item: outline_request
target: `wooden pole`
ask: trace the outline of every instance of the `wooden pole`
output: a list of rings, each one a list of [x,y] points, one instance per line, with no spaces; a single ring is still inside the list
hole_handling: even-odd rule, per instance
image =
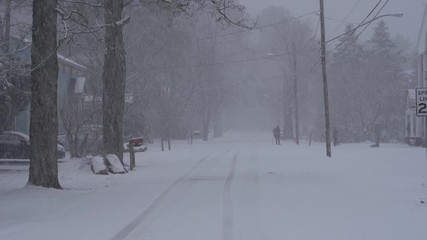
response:
[[[325,30],[324,5],[323,0],[320,0],[320,13],[321,35],[321,53],[322,75],[323,80],[324,100],[325,122],[325,130],[326,152],[327,157],[331,157],[331,147],[330,124],[329,110],[328,91],[327,77],[326,68],[326,51]]]
[[[129,141],[130,159],[130,170],[133,170],[135,167],[135,153],[133,145],[133,141],[132,143],[130,139]]]

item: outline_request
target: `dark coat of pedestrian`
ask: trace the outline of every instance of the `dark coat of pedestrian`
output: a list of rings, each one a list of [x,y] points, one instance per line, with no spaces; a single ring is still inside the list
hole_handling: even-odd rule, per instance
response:
[[[335,126],[333,129],[333,142],[334,146],[338,146],[340,144],[338,136],[338,130]]]
[[[276,145],[280,145],[280,138],[281,130],[279,126],[278,126],[274,128],[273,131],[273,135],[275,139],[276,143]]]

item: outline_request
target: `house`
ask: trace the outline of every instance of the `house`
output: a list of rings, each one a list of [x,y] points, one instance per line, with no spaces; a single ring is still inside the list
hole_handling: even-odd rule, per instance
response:
[[[58,76],[58,109],[60,109],[62,102],[62,98],[67,95],[67,93],[71,91],[75,91],[77,81],[81,82],[85,82],[86,71],[87,71],[86,67],[70,59],[58,54],[58,63],[59,67]],[[26,110],[19,113],[15,118],[15,124],[14,122],[15,129],[10,129],[12,130],[25,133],[29,133],[30,113],[30,106],[27,106]],[[25,50],[20,52],[19,56],[26,59],[30,60],[31,51],[29,45],[31,45],[30,40],[22,39],[16,36],[11,36],[11,49],[18,47]],[[60,122],[59,127],[61,130],[62,126]]]
[[[409,144],[418,145],[423,145],[426,141],[425,129],[426,123],[426,119],[421,117],[416,117],[415,112],[415,89],[409,89],[407,93],[406,104],[406,135],[405,139]],[[417,68],[417,88],[423,88],[427,87],[427,7],[426,5],[424,12],[420,30],[419,33],[417,43],[417,55],[418,59]]]
[[[405,142],[411,145],[414,145],[419,146],[423,144],[423,136],[421,132],[420,132],[422,122],[422,119],[418,118],[416,115],[416,106],[415,89],[408,89],[406,94],[405,113]]]
[[[0,57],[3,49],[5,49],[24,62],[29,63],[31,58],[31,39],[32,6],[31,2],[21,1],[14,3],[12,0],[12,8],[7,11],[7,4],[0,4]],[[83,91],[86,80],[87,72],[87,68],[81,64],[71,59],[60,54],[58,54],[58,63],[59,67],[58,76],[58,110],[64,105],[64,98],[70,93],[77,91]],[[30,111],[30,106],[27,106],[25,111],[19,112],[9,124],[8,129],[25,133],[29,133]],[[61,131],[63,122],[59,121],[59,130]],[[8,12],[9,10],[9,18],[8,20],[6,14],[2,16],[2,14]],[[8,37],[6,42],[6,34]]]

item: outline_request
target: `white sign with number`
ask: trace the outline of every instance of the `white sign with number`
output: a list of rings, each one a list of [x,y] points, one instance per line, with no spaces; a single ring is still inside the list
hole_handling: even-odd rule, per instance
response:
[[[416,115],[419,117],[427,117],[427,88],[417,88],[416,91]]]

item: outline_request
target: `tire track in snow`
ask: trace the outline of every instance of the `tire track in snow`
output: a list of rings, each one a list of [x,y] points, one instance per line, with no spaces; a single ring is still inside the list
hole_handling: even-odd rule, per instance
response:
[[[231,185],[234,178],[237,160],[239,153],[238,154],[237,152],[233,158],[231,168],[229,173],[226,179],[223,190],[223,225],[222,240],[232,240],[234,237],[234,211],[232,202],[231,189]]]
[[[258,161],[258,152],[257,149],[254,153],[250,153],[246,163],[247,169],[243,171],[244,177],[238,188],[241,192],[239,194],[240,200],[245,202],[248,209],[244,213],[240,212],[240,219],[245,225],[247,229],[245,231],[246,239],[264,240],[268,239],[267,235],[266,235],[263,223],[262,207],[261,202],[262,202],[260,192],[260,181]],[[240,237],[242,238],[242,234]]]
[[[131,233],[141,224],[166,197],[170,191],[176,187],[176,186],[182,182],[196,169],[203,163],[204,163],[207,158],[212,154],[210,152],[209,154],[205,156],[197,162],[194,166],[167,188],[151,202],[145,210],[136,218],[131,222],[116,235],[111,239],[114,240],[122,240],[124,239]]]

